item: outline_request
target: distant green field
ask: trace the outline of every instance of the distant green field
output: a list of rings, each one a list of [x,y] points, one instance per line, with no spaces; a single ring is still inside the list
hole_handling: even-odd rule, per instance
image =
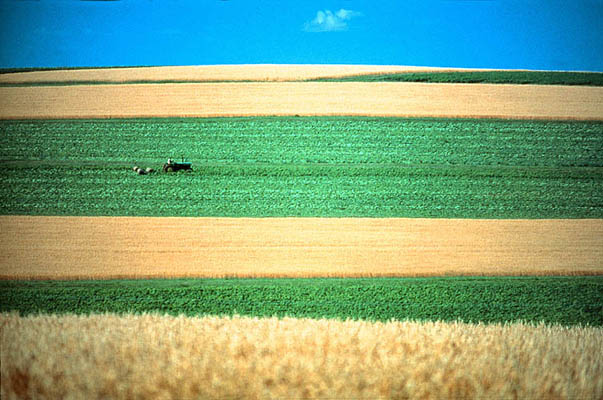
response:
[[[351,81],[356,82],[417,82],[440,83],[477,83],[500,84],[527,84],[550,85],[570,85],[593,86],[603,86],[603,72],[568,72],[546,71],[474,71],[462,72],[454,71],[452,72],[423,72],[365,75],[336,78],[327,78],[315,79],[315,81],[347,82]]]
[[[319,117],[271,117],[256,118],[122,120],[0,121],[0,158],[5,161],[1,171],[0,214],[63,215],[217,216],[304,216],[494,218],[602,218],[603,211],[603,122],[581,122]],[[160,169],[166,158],[184,155],[193,163],[193,173],[137,175],[131,169],[133,165]]]
[[[557,323],[567,325],[577,324],[599,326],[603,325],[603,306],[600,299],[603,289],[603,276],[587,277],[516,277],[428,278],[260,279],[209,279],[86,281],[0,281],[0,312],[17,311],[22,314],[41,313],[74,313],[81,314],[109,312],[120,313],[160,312],[176,315],[238,315],[379,320],[436,320],[492,323],[518,321]]]

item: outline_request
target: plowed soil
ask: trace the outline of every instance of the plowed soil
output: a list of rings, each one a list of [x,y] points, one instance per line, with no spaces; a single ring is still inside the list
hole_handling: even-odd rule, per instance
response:
[[[0,221],[0,276],[4,278],[37,279],[178,277],[250,277],[383,276],[603,274],[603,220],[509,220],[313,218],[142,218],[120,217],[49,217],[1,216]]]

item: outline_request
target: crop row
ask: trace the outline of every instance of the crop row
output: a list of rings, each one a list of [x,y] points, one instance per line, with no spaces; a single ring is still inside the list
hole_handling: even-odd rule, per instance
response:
[[[314,79],[318,81],[332,81],[387,82],[418,82],[441,83],[477,83],[500,84],[524,84],[559,85],[603,86],[603,73],[597,72],[532,71],[450,71],[448,72],[424,72],[363,75],[335,78],[324,78]]]
[[[350,117],[269,117],[265,118],[111,120],[0,121],[0,156],[5,160],[88,161],[125,163],[160,162],[170,156],[174,158],[184,156],[196,164],[235,163],[308,164],[324,163],[331,164],[460,165],[483,166],[489,165],[558,167],[565,166],[603,167],[603,122],[418,119]]]
[[[578,122],[322,117],[272,117],[256,118],[113,120],[0,121],[0,155],[5,162],[1,177],[0,214],[63,215],[256,216],[329,216],[483,218],[601,218],[603,212],[603,122]],[[160,169],[166,157],[184,155],[193,163],[195,171],[190,174],[138,176],[131,172],[132,165]]]
[[[212,216],[308,216],[484,218],[603,218],[603,168],[563,168],[435,167],[405,168],[393,166],[295,165],[249,165],[197,165],[194,172],[160,173],[144,176],[135,175],[129,167],[62,165],[40,165],[29,168],[19,165],[5,167],[1,172],[0,214],[49,215]]]
[[[432,320],[476,322],[503,322],[520,321],[555,323],[566,325],[577,324],[603,326],[603,310],[599,299],[603,286],[603,276],[588,277],[410,278],[335,279],[229,279],[102,281],[0,281],[0,312],[17,311],[22,314],[41,313],[98,313],[103,312],[126,313],[160,312],[175,315],[238,315],[379,320]]]

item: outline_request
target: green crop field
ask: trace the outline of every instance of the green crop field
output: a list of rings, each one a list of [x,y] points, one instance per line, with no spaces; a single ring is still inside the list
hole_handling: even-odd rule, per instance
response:
[[[440,83],[476,83],[499,84],[523,84],[558,85],[603,86],[603,73],[597,72],[575,72],[553,71],[498,71],[477,71],[425,72],[362,75],[336,78],[328,78],[314,79],[318,81],[328,81],[345,82],[349,81],[360,82],[417,82]]]
[[[379,320],[433,320],[493,323],[518,321],[556,323],[568,325],[579,324],[597,326],[603,325],[603,312],[601,301],[603,290],[603,276],[586,277],[511,277],[429,278],[261,279],[206,279],[90,281],[0,281],[0,312],[17,311],[23,315],[42,313],[133,313],[156,312],[178,315],[208,315],[291,316],[295,317]]]
[[[41,165],[30,168],[6,166],[2,173],[1,214],[41,215],[178,216],[255,216],[424,217],[466,218],[603,218],[603,168],[480,168],[422,167],[418,168],[345,166],[202,166],[195,164],[196,171],[192,173],[179,172],[175,177],[161,173],[148,176],[138,176],[127,167],[115,168],[100,166],[75,167],[71,165],[50,166]]]
[[[323,163],[334,164],[390,164],[415,166],[421,164],[435,165],[563,166],[603,166],[603,122],[490,120],[486,119],[420,119],[353,117],[250,117],[246,118],[67,120],[0,121],[0,148],[2,160],[95,161],[105,163],[149,162],[160,165],[167,156],[177,157],[184,155],[196,163],[230,163],[305,164]]]
[[[0,157],[3,161],[0,214],[63,215],[217,216],[327,216],[483,218],[602,218],[603,209],[603,122],[583,122],[320,117],[270,117],[253,118],[118,120],[0,121]],[[193,173],[137,175],[130,169],[135,165],[160,169],[166,158],[181,155],[193,163]]]

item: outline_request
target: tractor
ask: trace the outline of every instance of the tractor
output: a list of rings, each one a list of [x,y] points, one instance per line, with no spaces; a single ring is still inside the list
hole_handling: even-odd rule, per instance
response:
[[[163,166],[163,171],[166,172],[176,172],[181,170],[188,171],[192,171],[192,164],[189,162],[185,162],[183,157],[181,162],[179,162],[173,161],[170,157],[165,164]]]

